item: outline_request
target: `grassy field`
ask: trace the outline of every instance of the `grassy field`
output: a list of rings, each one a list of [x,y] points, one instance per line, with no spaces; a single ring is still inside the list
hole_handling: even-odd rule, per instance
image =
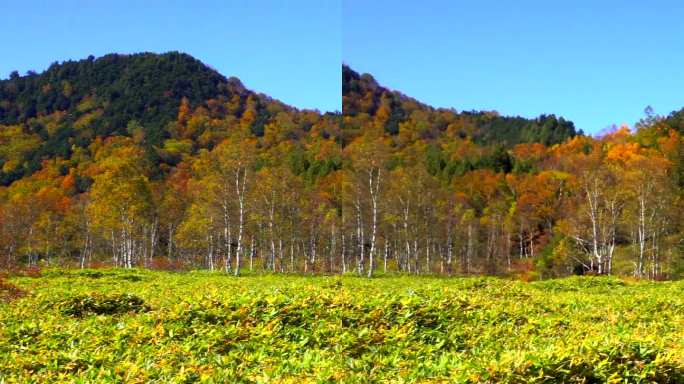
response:
[[[588,382],[684,382],[684,282],[636,283],[610,278],[576,278],[528,283],[490,278],[379,277],[371,280],[355,277],[254,276],[233,277],[209,272],[172,273],[137,270],[94,270],[72,271],[50,270],[37,277],[15,277],[8,281],[25,291],[25,296],[9,293],[6,283],[0,309],[0,383],[63,382],[190,383],[259,382],[296,383],[313,382],[388,383],[419,382]]]

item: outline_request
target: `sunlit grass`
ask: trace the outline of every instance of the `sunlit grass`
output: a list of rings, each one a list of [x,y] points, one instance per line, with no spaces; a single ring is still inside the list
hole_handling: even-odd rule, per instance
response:
[[[391,276],[369,279],[350,276],[312,276],[248,275],[237,278],[220,273],[201,272],[177,273],[136,270],[97,270],[73,271],[51,270],[37,278],[19,277],[10,280],[29,294],[0,305],[0,382],[21,382],[347,382],[684,382],[684,282],[629,282],[613,278],[571,278],[530,283],[490,278],[444,278]]]

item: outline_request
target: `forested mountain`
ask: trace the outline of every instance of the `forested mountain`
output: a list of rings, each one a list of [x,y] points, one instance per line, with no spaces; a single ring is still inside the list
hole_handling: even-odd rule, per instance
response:
[[[463,138],[468,136],[476,143],[486,145],[498,145],[510,148],[516,144],[536,142],[548,145],[557,144],[583,132],[576,130],[573,123],[555,115],[542,115],[535,119],[502,116],[495,112],[464,111],[460,113],[453,109],[435,109],[399,92],[390,90],[378,84],[370,74],[361,75],[344,64],[342,68],[343,110],[345,116],[355,117],[361,114],[373,115],[380,114],[388,114],[385,129],[389,134],[399,134],[402,125],[414,124],[422,137],[435,137],[445,133]]]
[[[43,159],[57,157],[69,158],[76,148],[85,148],[97,137],[121,135],[138,135],[143,145],[154,155],[152,148],[162,146],[165,140],[177,136],[176,118],[180,108],[193,109],[201,105],[210,108],[213,116],[231,115],[240,118],[247,109],[254,114],[255,123],[251,126],[256,134],[263,133],[263,125],[279,111],[287,111],[291,108],[269,98],[247,90],[238,79],[225,77],[187,54],[174,52],[160,55],[149,53],[127,55],[111,54],[96,59],[92,56],[84,60],[54,63],[42,74],[30,72],[25,77],[13,72],[8,80],[0,81],[0,124],[11,127],[6,130],[3,144],[5,155],[0,154],[0,183],[4,185],[38,169]],[[211,105],[204,105],[211,99]]]
[[[343,143],[352,182],[346,196],[347,204],[343,214],[356,223],[356,237],[366,244],[357,251],[360,259],[377,257],[378,248],[385,264],[389,256],[399,270],[416,273],[427,271],[554,276],[572,273],[629,274],[640,277],[661,278],[680,276],[684,270],[681,204],[684,196],[684,169],[683,112],[675,112],[666,117],[654,116],[650,110],[634,131],[623,126],[598,138],[585,136],[568,121],[548,114],[535,119],[501,116],[492,112],[459,112],[449,109],[436,109],[380,85],[368,74],[361,75],[343,65]]]
[[[571,122],[549,115],[534,119],[502,117],[493,112],[463,112],[433,108],[378,84],[371,78],[343,66],[343,114],[299,110],[247,89],[236,79],[227,79],[186,54],[113,56],[54,65],[46,72],[2,81],[0,140],[0,267],[51,265],[221,269],[239,274],[241,268],[278,272],[355,273],[372,276],[377,270],[419,274],[496,274],[531,279],[579,273],[617,274],[656,279],[680,277],[684,272],[683,244],[684,158],[681,111],[662,118],[649,112],[633,131],[624,126],[595,139],[577,132]]]
[[[220,258],[224,267],[235,265],[231,258],[244,255],[248,236],[253,240],[257,234],[250,229],[265,216],[275,220],[274,211],[258,211],[254,201],[245,202],[260,190],[260,199],[284,201],[291,193],[301,197],[286,201],[294,208],[288,219],[299,220],[304,213],[318,214],[319,202],[331,197],[327,180],[319,189],[318,183],[341,166],[341,157],[335,143],[339,138],[340,114],[296,109],[245,88],[237,78],[227,78],[190,56],[180,53],[146,54],[113,55],[53,65],[42,74],[13,75],[0,83],[0,258],[3,266],[81,262],[81,266],[105,262],[126,266],[168,262],[195,265],[198,257],[205,262],[196,264],[216,267]],[[260,188],[281,188],[275,197],[265,189],[252,188],[254,177],[271,179],[270,184],[259,183]],[[302,201],[312,201],[304,211]],[[272,231],[285,229],[271,226]]]
[[[145,53],[130,55],[111,54],[96,59],[91,56],[85,60],[54,63],[42,74],[30,72],[25,76],[20,76],[15,72],[11,74],[9,79],[0,82],[0,124],[15,124],[39,116],[45,116],[57,111],[65,111],[71,114],[82,112],[78,105],[85,100],[90,100],[94,107],[102,108],[102,114],[93,125],[101,134],[122,133],[129,120],[138,119],[142,124],[152,123],[163,129],[166,122],[174,119],[181,99],[185,97],[194,105],[219,95],[244,94],[245,90],[239,83],[230,88],[226,86],[227,81],[223,76],[186,54],[172,53],[160,55]]]

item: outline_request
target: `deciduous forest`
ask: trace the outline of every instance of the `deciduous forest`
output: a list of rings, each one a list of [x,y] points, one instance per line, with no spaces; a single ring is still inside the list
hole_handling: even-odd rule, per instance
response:
[[[684,189],[684,111],[660,117],[647,110],[635,129],[620,126],[597,137],[586,135],[567,120],[549,113],[533,119],[500,115],[493,111],[462,111],[434,108],[378,84],[371,76],[342,65],[342,113],[301,110],[247,89],[237,78],[227,78],[187,54],[176,53],[113,55],[52,64],[44,73],[13,74],[0,84],[0,264],[5,268],[33,266],[90,267],[102,266],[221,270],[238,275],[244,269],[282,273],[357,274],[370,277],[377,273],[461,275],[479,274],[512,276],[532,280],[576,274],[611,274],[651,279],[675,279],[684,273],[682,250],[682,193]]]

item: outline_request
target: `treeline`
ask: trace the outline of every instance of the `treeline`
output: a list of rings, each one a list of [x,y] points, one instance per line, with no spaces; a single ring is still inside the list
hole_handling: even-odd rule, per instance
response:
[[[684,140],[672,117],[647,116],[633,133],[623,127],[597,139],[578,134],[570,122],[550,116],[527,121],[531,135],[522,135],[517,123],[502,128],[514,139],[482,143],[485,128],[468,114],[430,108],[397,93],[391,95],[368,78],[343,67],[344,114],[325,114],[268,104],[268,114],[259,114],[248,97],[241,111],[220,95],[195,105],[182,97],[159,145],[149,145],[146,126],[132,119],[125,134],[95,136],[84,145],[73,145],[67,155],[43,157],[39,169],[0,189],[0,261],[3,265],[140,266],[156,268],[206,268],[239,274],[241,269],[313,273],[358,273],[369,277],[378,272],[457,275],[466,274],[516,275],[531,279],[579,273],[620,274],[656,279],[680,277],[684,266],[681,250],[681,196],[684,178]],[[25,129],[38,120],[47,127],[70,125],[69,117],[60,111],[27,119],[26,123],[0,126],[0,158],[10,169],[21,164],[20,150],[43,142]],[[540,134],[555,138],[548,145],[536,141]],[[374,108],[358,109],[363,100],[373,100]]]

